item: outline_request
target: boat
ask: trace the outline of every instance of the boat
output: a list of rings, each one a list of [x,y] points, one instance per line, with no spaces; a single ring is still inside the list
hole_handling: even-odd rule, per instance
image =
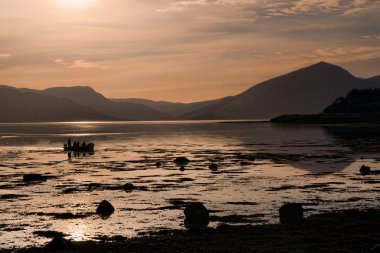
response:
[[[66,144],[64,144],[64,151],[81,152],[94,152],[95,143],[89,143],[84,146],[83,145],[75,146],[70,146]]]

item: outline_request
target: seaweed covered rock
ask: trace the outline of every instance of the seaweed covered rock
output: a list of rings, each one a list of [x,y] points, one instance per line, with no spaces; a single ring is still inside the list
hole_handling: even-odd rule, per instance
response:
[[[209,165],[209,169],[212,170],[217,170],[218,169],[218,165],[215,163],[213,163]]]
[[[209,212],[205,206],[201,203],[199,202],[195,202],[197,203],[192,203],[187,206],[184,211],[185,217],[185,226],[190,229],[193,228],[198,228],[207,227],[209,222]]]
[[[370,174],[371,170],[372,169],[368,166],[364,165],[362,165],[359,170],[362,175],[366,175]]]
[[[66,239],[61,236],[57,236],[55,237],[44,247],[50,251],[64,251],[70,249],[72,246],[72,242]]]
[[[136,187],[131,183],[125,183],[127,184],[123,185],[122,189],[123,187],[123,191],[124,190],[128,192],[133,191]]]
[[[184,157],[177,157],[173,162],[179,165],[185,165],[189,163],[190,161],[188,158]]]
[[[47,179],[47,177],[40,174],[33,173],[31,174],[27,174],[23,176],[23,180],[26,182],[31,182],[46,181]]]
[[[378,245],[373,246],[370,251],[370,253],[380,253],[380,244],[376,244]]]
[[[109,217],[114,213],[115,209],[112,205],[111,203],[106,200],[103,200],[99,205],[96,211],[97,214],[104,218],[108,218]]]
[[[280,220],[281,224],[295,224],[300,223],[303,219],[303,208],[301,204],[297,203],[286,203],[288,204],[284,204],[279,210]]]

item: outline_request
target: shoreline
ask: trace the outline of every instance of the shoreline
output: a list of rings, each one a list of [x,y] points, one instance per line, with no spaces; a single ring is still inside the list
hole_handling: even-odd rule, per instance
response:
[[[274,224],[260,225],[231,225],[221,224],[216,229],[210,228],[192,231],[184,230],[164,230],[141,235],[141,237],[128,238],[120,236],[101,238],[97,241],[72,242],[58,237],[42,247],[19,249],[8,249],[3,252],[38,253],[57,251],[82,253],[113,252],[207,252],[260,252],[264,253],[270,252],[380,252],[370,250],[376,245],[380,244],[380,209],[369,209],[360,211],[355,208],[314,215],[303,220],[301,224],[289,225]]]

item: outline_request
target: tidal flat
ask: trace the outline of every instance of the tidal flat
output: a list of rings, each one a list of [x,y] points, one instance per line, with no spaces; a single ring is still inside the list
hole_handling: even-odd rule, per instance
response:
[[[184,226],[184,207],[189,203],[202,202],[210,212],[209,229],[215,232],[223,226],[232,234],[234,227],[247,228],[244,233],[249,236],[252,224],[269,228],[278,222],[278,208],[286,202],[302,203],[306,217],[348,209],[368,210],[380,208],[380,174],[363,175],[359,173],[360,166],[365,165],[375,169],[379,168],[380,127],[374,126],[359,127],[347,126],[334,127],[310,126],[282,126],[267,122],[240,122],[196,121],[191,122],[107,122],[51,123],[19,124],[0,124],[0,250],[24,249],[42,246],[51,241],[50,233],[56,233],[73,242],[98,241],[102,238],[128,238],[132,240],[144,240],[146,234],[168,233],[172,231],[179,235],[187,233]],[[95,143],[95,153],[68,156],[62,146],[69,139]],[[115,207],[115,211],[107,220],[97,216],[95,211],[102,200],[107,200]],[[178,157],[186,157],[190,162],[183,167],[173,162]],[[25,175],[38,174],[43,176],[42,180],[25,181]],[[210,169],[210,164],[218,164],[217,168]]]

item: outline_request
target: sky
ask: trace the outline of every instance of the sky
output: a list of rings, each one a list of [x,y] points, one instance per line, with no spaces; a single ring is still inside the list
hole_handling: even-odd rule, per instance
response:
[[[325,61],[342,66],[357,76],[366,78],[380,74],[380,0],[182,0],[0,0],[0,84],[40,89],[55,86],[69,86],[84,85],[92,87],[109,98],[142,98],[180,102],[192,102],[218,98],[237,94],[262,81],[320,61]]]

